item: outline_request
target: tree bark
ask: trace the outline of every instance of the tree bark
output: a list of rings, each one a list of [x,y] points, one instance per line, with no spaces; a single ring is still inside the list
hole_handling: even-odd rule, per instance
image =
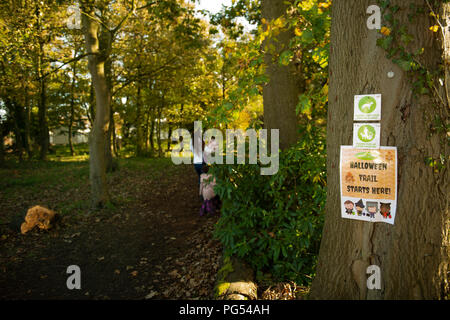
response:
[[[449,266],[448,168],[436,172],[423,161],[428,156],[439,158],[440,153],[448,155],[448,150],[442,150],[440,135],[430,136],[430,121],[425,115],[434,113],[433,100],[428,96],[413,97],[409,75],[386,57],[386,52],[376,45],[377,38],[381,37],[380,32],[366,28],[366,8],[374,2],[367,0],[356,1],[334,0],[332,14],[327,152],[328,160],[327,166],[328,184],[326,215],[316,277],[313,282],[310,296],[314,299],[439,299],[448,294]],[[398,150],[398,198],[395,225],[363,222],[341,218],[339,163],[340,145],[352,145],[353,102],[355,94],[382,93],[381,146],[396,146]],[[442,51],[429,28],[433,22],[426,7],[424,13],[410,21],[408,17],[410,4],[415,4],[418,8],[426,6],[423,0],[391,0],[391,6],[397,5],[401,8],[394,16],[416,37],[410,48],[412,52],[424,47],[423,63],[433,69],[442,63]],[[366,269],[369,265],[378,265],[381,269],[381,290],[368,290]],[[392,79],[386,75],[392,71],[396,74]],[[448,118],[448,104],[446,113]]]
[[[167,148],[167,152],[170,152],[171,142],[172,131],[172,127],[169,123],[168,129],[168,133]]]
[[[151,152],[153,154],[155,153],[154,136],[155,126],[156,116],[155,118],[155,113],[154,111],[152,112],[153,116],[151,118],[151,125],[149,137],[150,142]]]
[[[39,91],[38,114],[39,132],[38,136],[39,138],[40,152],[39,156],[40,160],[46,160],[47,155],[49,146],[49,132],[47,123],[46,86],[46,79],[44,76],[44,68],[43,63],[45,53],[44,50],[44,41],[41,37],[39,40],[39,45],[37,61],[37,73],[39,77]],[[41,13],[39,3],[36,9],[37,25],[37,29],[41,32]]]
[[[40,160],[46,160],[47,155],[49,147],[49,133],[47,121],[47,106],[46,101],[47,103],[46,88],[46,82],[45,78],[41,78],[39,82],[39,95],[38,112],[39,134],[40,156],[39,155]],[[38,59],[39,61],[39,72],[41,77],[43,76],[42,67],[42,56],[41,53]]]
[[[139,157],[143,155],[143,148],[144,150],[143,141],[142,125],[141,120],[142,116],[141,89],[141,85],[140,81],[137,81],[136,109],[136,118],[135,122],[136,130],[136,155]]]
[[[75,93],[76,73],[76,62],[74,62],[72,70],[73,74],[71,85],[71,93],[70,108],[70,112],[68,130],[68,140],[71,156],[73,156],[74,152],[72,140],[72,135],[73,135],[72,131],[74,119],[75,103]],[[75,50],[74,56],[76,56],[76,52]]]
[[[4,124],[0,123],[0,166],[1,168],[4,164],[5,160],[4,143],[4,132],[3,125]]]
[[[109,201],[109,196],[106,178],[106,160],[105,148],[109,125],[110,99],[110,94],[105,72],[105,64],[106,58],[109,53],[106,48],[100,48],[98,35],[99,27],[98,23],[83,13],[82,18],[84,31],[86,50],[89,54],[88,59],[88,65],[91,76],[96,98],[94,123],[90,137],[90,175],[92,195],[92,203],[93,207],[101,207]],[[82,10],[91,16],[94,16],[94,6],[82,5]]]
[[[107,127],[107,131],[105,143],[105,153],[106,171],[109,172],[113,171],[115,166],[113,162],[112,146],[113,124],[114,121],[113,116],[111,93],[112,87],[112,61],[108,54],[105,58],[106,58],[105,65],[105,75],[107,87],[109,98],[109,103],[107,107],[109,108],[108,112],[109,120]],[[106,48],[104,49],[109,52],[111,48],[111,36],[109,30],[102,33],[102,39],[100,47]]]
[[[23,136],[24,138],[23,131],[23,120],[22,107],[17,102],[10,99],[11,98],[5,98],[5,105],[8,110],[9,109],[12,114],[13,120],[13,124],[15,140],[15,150],[20,162],[23,160],[24,142]]]
[[[32,109],[29,102],[30,101],[27,87],[25,87],[24,98],[25,103],[24,108],[25,108],[24,125],[24,144],[28,157],[29,160],[31,160],[33,155],[31,144],[30,133],[31,113],[31,109]]]
[[[265,57],[266,73],[269,78],[269,82],[263,89],[264,121],[264,125],[266,129],[279,129],[280,148],[285,149],[296,143],[298,136],[298,126],[296,114],[296,109],[301,91],[300,78],[293,62],[286,66],[279,65],[278,60],[279,54],[288,49],[290,41],[294,36],[292,29],[282,32],[274,39],[269,39],[265,41]],[[278,18],[286,14],[287,6],[284,0],[261,0],[261,10],[262,18],[269,22]],[[275,52],[271,52],[268,46],[273,45]]]
[[[145,128],[144,132],[145,148],[146,153],[148,153],[149,137],[150,119],[150,110],[147,109],[146,111]]]
[[[161,103],[162,104],[157,106],[157,117],[158,115],[157,124],[157,135],[158,153],[158,157],[161,157],[162,155],[161,133],[161,120],[162,110],[164,107],[165,99],[163,94],[162,98]]]

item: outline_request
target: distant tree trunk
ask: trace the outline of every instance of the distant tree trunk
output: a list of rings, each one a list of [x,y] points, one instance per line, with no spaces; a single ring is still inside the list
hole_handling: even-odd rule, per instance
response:
[[[28,156],[28,160],[32,158],[33,154],[31,147],[30,131],[31,115],[31,107],[29,101],[29,96],[27,88],[25,88],[25,93],[24,91],[25,99],[24,97],[25,103],[24,108],[25,113],[24,118],[24,145]]]
[[[118,157],[117,142],[116,131],[114,114],[114,110],[115,109],[111,108],[111,113],[110,122],[112,138],[112,143],[114,155],[116,157]]]
[[[157,110],[158,119],[157,120],[157,135],[158,153],[158,157],[161,157],[162,155],[161,133],[161,122],[162,110],[164,107],[165,100],[164,95],[162,98],[161,105],[158,105]]]
[[[113,103],[110,94],[112,90],[112,61],[109,55],[105,55],[105,75],[108,93],[109,93],[109,102],[108,106],[109,108],[108,112],[109,116],[109,120],[106,139],[105,144],[105,151],[106,171],[110,172],[114,170],[114,163],[112,151],[112,139],[114,122],[113,115]],[[111,47],[111,34],[109,30],[105,30],[105,31],[101,33],[100,48],[106,48],[107,51],[110,51]]]
[[[150,119],[150,113],[147,109],[145,123],[145,129],[143,134],[145,138],[145,149],[147,153],[148,151],[149,137]]]
[[[3,126],[0,122],[0,166],[1,168],[4,164],[5,160],[4,143],[4,133]]]
[[[71,99],[70,118],[69,117],[68,134],[68,142],[71,156],[75,155],[74,154],[74,150],[72,141],[73,131],[72,133],[73,122],[73,118],[74,108],[73,103],[74,105],[73,99]]]
[[[161,135],[161,120],[162,119],[158,118],[157,127],[157,135],[158,153],[158,157],[160,157],[162,156],[162,152]]]
[[[423,161],[429,156],[439,159],[440,154],[448,154],[445,134],[431,134],[432,123],[427,115],[435,116],[434,100],[429,96],[423,95],[416,97],[412,94],[411,74],[405,72],[385,56],[386,52],[375,44],[381,33],[366,28],[366,8],[374,2],[367,0],[357,1],[334,0],[332,13],[329,104],[327,136],[327,167],[328,185],[326,214],[317,272],[311,288],[311,299],[440,299],[449,294],[449,254],[448,167],[436,172]],[[341,145],[352,145],[352,133],[354,94],[382,93],[381,145],[398,147],[398,197],[395,225],[363,222],[341,218],[339,158]],[[413,52],[424,47],[424,54],[418,59],[432,70],[443,64],[442,53],[429,27],[435,23],[430,16],[428,8],[423,0],[391,0],[391,6],[398,5],[400,9],[394,14],[396,19],[414,35],[414,40],[408,48]],[[368,290],[366,269],[370,265],[378,265],[381,270],[381,290]],[[423,13],[411,20],[409,16],[411,7],[424,9]],[[448,120],[448,103],[441,108]],[[386,76],[391,71],[395,73],[393,78]],[[440,3],[447,8],[447,19],[449,5]]]
[[[112,149],[114,130],[114,123],[113,110],[112,103],[110,104],[109,117],[109,122],[105,143],[105,151],[106,171],[110,172],[114,170],[114,164],[113,153]]]
[[[38,112],[39,133],[40,155],[40,160],[46,160],[47,155],[49,147],[49,132],[47,122],[47,116],[46,93],[46,84],[43,78],[40,85],[40,92]]]
[[[107,162],[105,150],[109,126],[110,114],[110,93],[105,72],[105,63],[108,57],[110,48],[100,48],[98,35],[99,27],[99,23],[84,14],[82,16],[84,31],[86,50],[89,54],[88,59],[88,65],[95,91],[96,103],[94,124],[90,136],[90,176],[92,192],[92,203],[94,207],[101,207],[109,201],[109,195],[106,177],[106,168]],[[95,16],[94,6],[82,4],[82,10],[90,16]]]
[[[143,146],[143,142],[142,123],[141,119],[142,117],[141,88],[141,84],[139,80],[136,85],[137,85],[136,104],[136,117],[135,121],[136,129],[136,155],[138,156],[142,156],[144,147]]]
[[[24,160],[23,159],[23,134],[22,129],[23,123],[21,110],[21,106],[17,103],[9,98],[5,98],[5,104],[6,108],[11,112],[13,120],[13,130],[15,138],[15,151],[20,161]]]
[[[37,60],[37,73],[39,77],[39,91],[38,114],[39,133],[38,135],[39,139],[38,139],[40,147],[40,154],[39,156],[40,160],[46,160],[47,155],[49,147],[49,131],[47,122],[46,85],[46,79],[44,75],[44,67],[43,65],[45,52],[44,51],[44,39],[39,39],[39,48]],[[41,14],[40,10],[39,5],[36,9],[37,25],[37,29],[41,31]]]
[[[171,142],[172,128],[170,124],[169,123],[168,129],[168,133],[167,148],[167,152],[170,152]]]
[[[76,62],[74,62],[73,69],[72,68],[73,75],[71,83],[71,93],[70,108],[70,112],[68,130],[68,140],[71,156],[75,155],[74,154],[72,139],[73,134],[72,131],[74,119],[75,101],[75,93],[76,73]],[[76,55],[76,51],[74,55],[75,57]]]
[[[95,107],[96,103],[94,86],[92,82],[90,84],[89,104],[89,109],[87,113],[87,116],[90,122],[91,126],[92,129],[94,125],[95,113]]]
[[[289,49],[289,44],[294,35],[292,29],[281,33],[273,39],[266,40],[265,47],[265,57],[266,73],[269,78],[269,82],[263,89],[264,121],[265,128],[270,129],[279,129],[280,145],[280,149],[285,149],[296,143],[298,136],[298,126],[296,114],[296,109],[301,91],[300,78],[297,72],[295,65],[292,63],[287,66],[281,66],[278,62],[278,56],[284,51]],[[261,16],[269,22],[278,18],[286,14],[287,6],[286,1],[282,0],[261,0]],[[268,47],[271,43],[277,52],[271,52]]]
[[[152,153],[155,153],[154,138],[155,124],[156,118],[154,115],[151,119],[151,125],[149,138],[150,142],[151,150]]]

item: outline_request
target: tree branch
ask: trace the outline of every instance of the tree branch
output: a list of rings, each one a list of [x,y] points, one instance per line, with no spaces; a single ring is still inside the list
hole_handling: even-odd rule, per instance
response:
[[[47,73],[43,74],[41,77],[37,77],[36,80],[41,80],[45,78],[51,74],[54,73],[66,65],[80,60],[85,57],[91,55],[95,55],[95,53],[85,53],[69,60],[70,61],[65,62],[60,66]],[[50,61],[53,62],[58,62],[57,60],[55,61]]]

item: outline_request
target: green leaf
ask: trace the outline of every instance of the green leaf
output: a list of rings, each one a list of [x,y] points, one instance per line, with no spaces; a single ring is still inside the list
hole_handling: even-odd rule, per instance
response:
[[[311,112],[311,102],[309,98],[306,95],[302,94],[299,97],[299,102],[296,108],[296,113],[298,114],[302,113],[303,114],[310,114]]]
[[[411,70],[412,66],[412,63],[413,62],[400,59],[394,59],[393,62],[397,64],[401,69],[407,72]]]
[[[287,51],[282,52],[279,59],[279,64],[282,65],[287,66],[290,62],[294,55],[293,51],[289,50],[285,50]]]
[[[302,36],[301,34],[302,41],[306,43],[306,44],[310,44],[314,39],[314,35],[312,30],[306,29],[308,30],[303,31]]]

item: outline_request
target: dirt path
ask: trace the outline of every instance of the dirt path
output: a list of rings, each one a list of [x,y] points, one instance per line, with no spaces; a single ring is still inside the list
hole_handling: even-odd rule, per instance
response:
[[[178,166],[171,169],[171,175],[146,174],[145,169],[131,170],[124,168],[110,177],[112,193],[120,200],[114,209],[68,216],[60,228],[45,234],[34,232],[24,236],[1,229],[5,236],[0,243],[0,299],[145,299],[213,299],[213,288],[219,263],[220,245],[212,239],[213,226],[218,217],[199,217],[200,202],[197,195],[197,177],[191,166]],[[78,265],[81,270],[81,290],[68,290],[66,286],[68,276],[66,272],[68,265]]]

